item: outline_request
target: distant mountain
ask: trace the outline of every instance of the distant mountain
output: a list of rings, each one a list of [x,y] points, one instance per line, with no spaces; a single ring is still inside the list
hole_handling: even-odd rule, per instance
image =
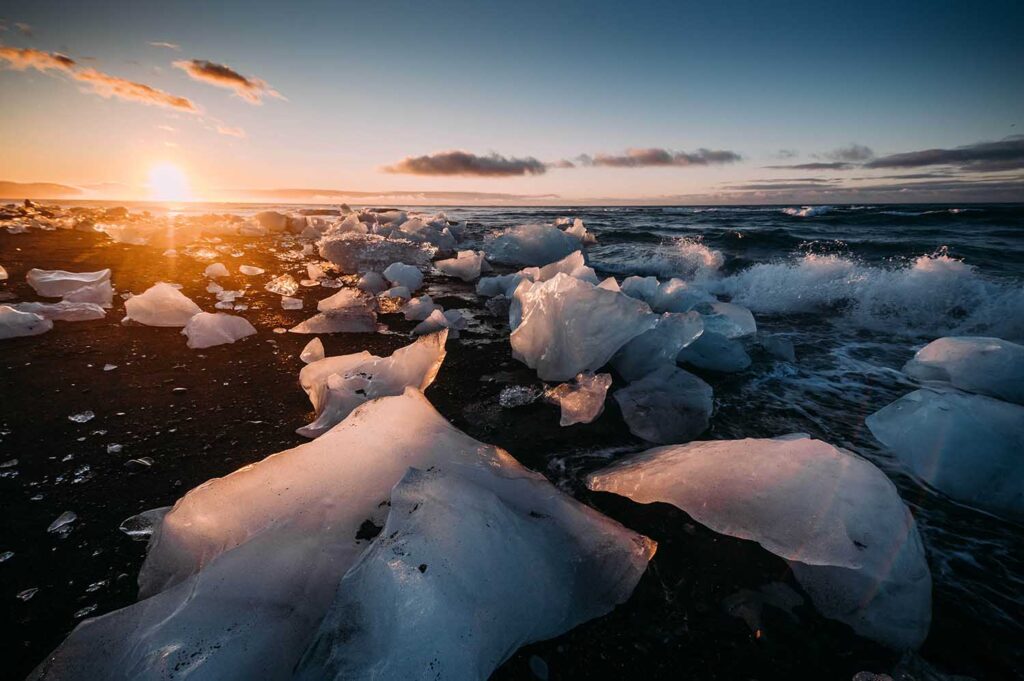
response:
[[[79,196],[83,194],[82,190],[76,187],[52,183],[22,183],[7,181],[0,181],[0,198],[11,199],[45,199],[68,198]]]

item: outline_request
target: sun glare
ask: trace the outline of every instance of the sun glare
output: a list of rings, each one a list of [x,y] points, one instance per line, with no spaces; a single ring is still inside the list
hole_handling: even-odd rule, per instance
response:
[[[150,169],[148,177],[148,184],[150,199],[157,201],[166,201],[170,202],[187,201],[191,199],[191,193],[186,175],[178,166],[166,162],[155,165]]]

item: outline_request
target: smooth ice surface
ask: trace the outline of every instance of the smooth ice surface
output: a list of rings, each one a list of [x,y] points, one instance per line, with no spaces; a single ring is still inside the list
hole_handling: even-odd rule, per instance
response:
[[[728,373],[743,371],[751,364],[751,360],[742,343],[705,329],[703,333],[692,343],[681,351],[677,357],[678,361],[688,363],[696,367],[703,369]]]
[[[945,388],[925,388],[910,393],[866,418],[866,423],[874,436],[887,447],[920,479],[958,501],[1008,517],[1024,518],[1024,406]]]
[[[19,311],[8,305],[0,305],[0,339],[4,339],[42,334],[53,328],[53,322],[35,313]]]
[[[431,297],[427,294],[410,300],[403,305],[400,309],[406,320],[413,321],[423,321],[429,317],[434,310],[442,310],[441,306],[434,303]]]
[[[50,320],[67,321],[81,321],[105,318],[106,311],[100,305],[86,302],[71,302],[63,301],[55,303],[49,303],[29,302],[13,304],[11,307],[21,312],[33,313]]]
[[[542,266],[556,261],[581,248],[581,244],[579,240],[554,227],[541,224],[526,224],[509,229],[489,242],[487,246],[488,260],[510,265],[529,266]]]
[[[374,295],[378,294],[389,288],[387,282],[381,274],[370,271],[361,276],[357,283],[358,288]]]
[[[325,355],[325,351],[322,341],[318,338],[314,338],[304,347],[300,354],[300,359],[303,363],[308,364],[324,359]]]
[[[114,292],[111,280],[107,279],[93,284],[89,284],[73,290],[65,294],[62,300],[69,303],[90,303],[98,305],[104,308],[108,308],[112,307],[113,296]]]
[[[466,473],[444,467],[425,471],[411,468],[392,492],[390,512],[382,534],[341,581],[336,598],[297,669],[296,680],[384,679],[461,681],[486,678],[523,644],[554,637],[606,612],[629,597],[655,546],[562,494],[538,477],[500,471]]]
[[[9,277],[7,270],[2,266],[0,266],[0,281],[6,281]]]
[[[743,337],[756,333],[756,324],[752,314],[748,309],[736,304],[721,302],[703,304],[697,305],[697,310],[702,314],[705,330],[732,339]]]
[[[215,263],[206,267],[204,271],[205,276],[212,279],[229,276],[230,274],[226,266],[221,263]]]
[[[166,283],[157,283],[141,294],[131,297],[125,301],[126,318],[149,326],[172,327],[184,327],[194,315],[201,312],[200,307],[173,286]]]
[[[631,340],[616,353],[612,359],[612,365],[621,376],[628,381],[637,380],[663,365],[674,366],[681,350],[695,341],[704,331],[703,321],[699,314],[693,311],[685,313],[664,313],[659,317],[655,326]]]
[[[647,302],[653,311],[661,313],[668,312],[680,313],[689,311],[699,304],[713,302],[715,298],[703,290],[692,286],[683,280],[675,278],[662,282],[652,276],[643,277],[637,276],[630,276],[623,280],[620,287],[622,294]]]
[[[339,310],[350,310],[362,308],[371,313],[375,303],[374,299],[358,289],[345,288],[341,288],[334,294],[317,302],[317,308],[319,312],[327,312]]]
[[[366,520],[383,525],[392,489],[410,467],[453,474],[490,489],[522,516],[536,510],[536,524],[567,529],[573,541],[564,540],[552,560],[574,558],[580,581],[557,580],[555,592],[541,592],[558,603],[572,594],[573,610],[564,616],[593,617],[628,597],[655,548],[652,543],[565,495],[500,449],[479,442],[453,428],[418,391],[410,389],[402,395],[368,402],[325,436],[199,486],[179,500],[154,532],[140,577],[140,603],[81,623],[32,677],[153,681],[170,677],[238,681],[290,679],[333,601],[345,599],[338,583],[369,544],[355,537]],[[479,535],[449,527],[445,546],[430,542],[458,563],[464,559],[467,546],[475,555]],[[465,572],[467,594],[489,593],[487,572]],[[486,601],[475,597],[445,604],[444,611],[456,616]],[[501,627],[488,627],[487,637],[502,636],[516,624],[503,622]],[[511,545],[517,538],[497,534],[494,549]],[[456,640],[435,629],[428,638],[436,643]],[[418,591],[403,589],[394,604],[410,601]],[[490,650],[483,639],[459,647]],[[563,612],[567,611],[544,608],[530,614]],[[443,565],[434,563],[435,575],[443,574]],[[501,655],[512,653],[512,639]],[[513,601],[529,597],[516,591]],[[520,573],[528,579],[529,562]],[[412,619],[414,610],[399,613]]]
[[[92,272],[71,272],[60,270],[45,270],[34,268],[27,272],[26,280],[39,296],[46,297],[62,297],[75,290],[110,279],[112,270],[108,269]]]
[[[456,277],[467,282],[479,278],[484,258],[484,253],[468,250],[458,251],[457,257],[434,262],[434,266],[443,273],[449,276]]]
[[[386,279],[394,286],[403,286],[409,289],[410,292],[416,290],[422,286],[423,280],[423,274],[417,267],[399,262],[395,262],[384,269],[383,274]]]
[[[607,391],[612,382],[611,374],[580,373],[572,380],[545,391],[544,396],[547,401],[559,405],[561,410],[560,425],[567,426],[579,423],[591,423],[603,412]]]
[[[288,332],[303,334],[336,333],[376,333],[376,313],[366,307],[358,306],[339,308],[317,314],[292,327]]]
[[[931,577],[915,522],[891,481],[871,463],[847,451],[801,434],[781,438],[694,442],[686,445],[661,447],[643,452],[590,475],[587,482],[589,489],[620,494],[640,503],[664,502],[674,505],[716,532],[753,541],[788,561],[795,576],[822,614],[846,623],[860,634],[896,648],[916,648],[928,633],[931,611]]]
[[[449,335],[446,329],[432,335],[425,336],[384,358],[363,352],[326,358],[309,364],[300,371],[300,384],[309,397],[317,416],[315,421],[297,430],[300,435],[311,438],[318,437],[340,422],[360,404],[379,397],[402,394],[407,386],[423,391],[433,382],[446,356],[445,343]]]
[[[653,326],[658,319],[646,304],[618,293],[599,288],[587,282],[560,273],[548,281],[532,285],[525,291],[522,283],[515,295],[521,310],[521,321],[510,336],[514,358],[537,370],[539,378],[551,381],[566,381],[585,371],[594,372],[606,364],[613,354],[626,343]]]
[[[281,308],[287,310],[301,310],[304,306],[303,300],[301,298],[297,298],[286,296],[281,296]]]
[[[922,381],[935,381],[946,382],[965,391],[989,396],[1024,405],[1024,346],[997,338],[979,337],[945,337],[931,342],[915,354],[914,358],[904,365],[903,372]]]
[[[686,442],[703,433],[708,427],[713,405],[713,392],[711,387],[698,377],[671,364],[663,364],[643,377],[616,391],[613,396],[631,433],[649,442],[663,444]]]
[[[247,265],[243,265],[239,267],[239,272],[244,275],[249,276],[257,276],[265,273],[265,269],[254,266]]]
[[[181,332],[188,337],[187,346],[193,349],[200,349],[234,342],[242,338],[256,334],[256,330],[251,323],[242,317],[219,313],[212,313],[200,312],[192,317]]]

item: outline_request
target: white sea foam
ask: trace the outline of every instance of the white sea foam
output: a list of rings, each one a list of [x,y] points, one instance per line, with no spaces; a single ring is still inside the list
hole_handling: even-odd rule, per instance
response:
[[[602,269],[613,273],[627,275],[656,276],[662,278],[678,277],[688,281],[708,281],[717,277],[724,262],[724,255],[719,251],[709,247],[699,238],[689,237],[675,237],[664,241],[655,249],[646,244],[638,247],[627,246],[624,250],[611,250],[595,251],[595,260],[599,262]]]
[[[731,295],[734,301],[760,313],[775,314],[820,312],[835,309],[841,310],[845,319],[862,328],[914,336],[960,335],[982,333],[1012,340],[1024,338],[1024,288],[987,279],[971,266],[940,251],[891,268],[868,266],[844,256],[807,254],[793,260],[755,265],[714,285],[716,291]]]
[[[799,208],[786,208],[782,209],[782,212],[788,215],[798,217],[813,217],[822,215],[831,211],[834,207],[827,205],[821,205],[819,206],[803,206]]]

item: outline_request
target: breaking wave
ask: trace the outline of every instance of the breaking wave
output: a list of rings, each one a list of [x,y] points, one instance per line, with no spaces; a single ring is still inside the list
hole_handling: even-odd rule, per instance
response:
[[[1024,338],[1024,287],[986,279],[972,266],[941,251],[889,268],[869,266],[840,255],[806,254],[791,261],[759,264],[718,282],[714,288],[756,312],[771,314],[809,313],[835,311],[860,328],[912,336],[984,334],[1015,340]]]
[[[833,210],[833,207],[828,205],[823,205],[819,206],[803,206],[800,208],[783,208],[782,212],[788,215],[798,217],[813,217],[825,214]]]

